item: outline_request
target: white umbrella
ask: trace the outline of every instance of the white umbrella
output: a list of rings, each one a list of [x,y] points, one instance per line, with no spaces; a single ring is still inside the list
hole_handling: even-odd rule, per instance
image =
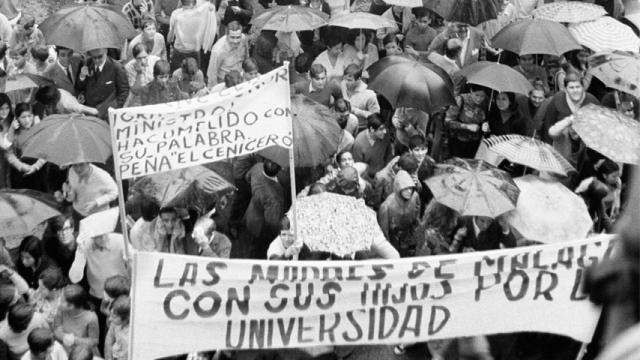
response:
[[[569,25],[569,30],[579,43],[588,48],[596,52],[616,50],[624,51],[637,52],[640,50],[640,40],[635,34],[631,28],[608,16],[592,21]]]
[[[392,28],[397,30],[397,25],[394,21],[382,16],[363,12],[352,12],[332,17],[329,21],[329,26],[333,26],[342,27],[350,29],[367,29],[376,30],[384,28]]]
[[[566,1],[564,2],[554,2],[543,5],[533,11],[533,16],[537,19],[547,20],[564,23],[577,23],[586,21],[590,21],[598,19],[607,14],[606,10],[601,6],[589,3],[574,1]]]
[[[526,239],[546,243],[555,243],[584,238],[592,227],[592,220],[589,215],[586,205],[582,198],[577,195],[560,183],[552,180],[545,180],[535,176],[528,175],[514,180],[520,191],[515,211],[508,212],[505,216],[510,225],[514,228]]]

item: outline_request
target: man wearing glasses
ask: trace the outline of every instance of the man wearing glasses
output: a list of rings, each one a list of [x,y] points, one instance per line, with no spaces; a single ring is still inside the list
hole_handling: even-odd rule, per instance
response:
[[[99,112],[99,116],[104,119],[107,119],[107,111],[109,107],[119,108],[123,106],[129,93],[129,87],[126,72],[122,66],[107,56],[107,49],[94,49],[87,52],[88,61],[81,69],[77,84],[77,88],[79,93],[84,95],[85,105],[96,108]]]

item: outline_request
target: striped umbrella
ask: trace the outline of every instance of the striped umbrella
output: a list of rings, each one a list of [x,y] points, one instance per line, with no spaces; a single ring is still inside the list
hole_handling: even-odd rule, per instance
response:
[[[425,180],[425,184],[429,187],[435,198],[438,202],[458,212],[463,216],[482,216],[494,218],[515,208],[520,191],[509,174],[481,160],[453,158],[437,166],[434,176]]]
[[[640,40],[635,34],[631,28],[610,17],[602,17],[594,21],[591,21],[570,25],[568,29],[579,43],[595,52],[600,52],[610,50],[618,50],[623,51],[638,52],[640,48]]]
[[[549,172],[565,176],[570,172],[575,171],[569,162],[550,145],[533,138],[513,134],[511,135],[494,136],[483,140],[490,151],[494,152],[498,155],[512,162],[520,164],[541,171]]]
[[[606,10],[602,6],[578,1],[568,1],[564,2],[555,2],[546,4],[534,10],[533,13],[534,18],[539,19],[565,23],[578,23],[586,21],[590,21],[598,19],[607,14]]]

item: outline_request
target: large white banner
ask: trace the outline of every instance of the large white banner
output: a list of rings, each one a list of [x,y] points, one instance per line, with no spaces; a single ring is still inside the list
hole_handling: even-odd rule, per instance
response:
[[[601,236],[558,244],[492,251],[385,261],[380,260],[327,262],[230,260],[151,253],[134,254],[134,284],[132,326],[132,359],[154,358],[207,349],[262,349],[313,346],[317,345],[392,344],[484,334],[524,331],[546,332],[565,335],[583,342],[590,341],[600,313],[581,291],[586,268],[610,256],[613,245],[610,236]]]
[[[207,96],[176,102],[145,106],[109,110],[110,123],[112,127],[114,155],[123,179],[183,168],[252,153],[271,146],[278,145],[288,148],[292,146],[291,112],[288,68],[281,67],[255,79]]]

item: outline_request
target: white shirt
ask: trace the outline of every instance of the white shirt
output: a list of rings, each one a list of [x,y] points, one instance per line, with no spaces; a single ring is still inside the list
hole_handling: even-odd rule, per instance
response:
[[[342,53],[337,58],[335,65],[332,65],[326,50],[318,55],[312,64],[320,64],[324,66],[327,72],[327,79],[337,78],[342,78],[344,74],[344,70],[349,64],[349,62]]]

